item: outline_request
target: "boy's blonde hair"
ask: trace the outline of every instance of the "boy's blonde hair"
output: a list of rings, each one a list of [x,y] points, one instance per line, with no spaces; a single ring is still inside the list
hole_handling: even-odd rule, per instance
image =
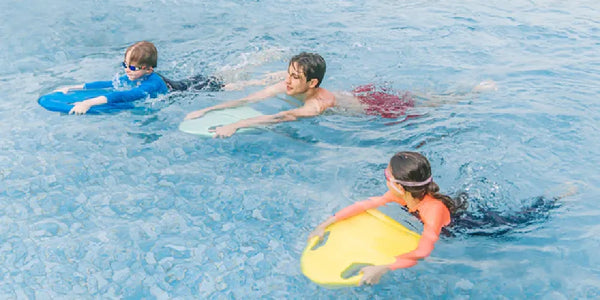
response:
[[[157,50],[153,43],[146,41],[140,41],[128,47],[125,53],[125,58],[127,57],[127,53],[130,53],[130,59],[129,63],[133,63],[138,64],[141,66],[151,67],[156,68],[157,64],[158,55]]]

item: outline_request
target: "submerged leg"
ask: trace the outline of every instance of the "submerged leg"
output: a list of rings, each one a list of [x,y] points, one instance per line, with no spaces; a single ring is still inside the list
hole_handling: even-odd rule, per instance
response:
[[[246,87],[259,85],[262,86],[270,85],[284,80],[287,73],[286,71],[279,71],[281,72],[266,73],[261,79],[251,80],[240,81],[228,83],[224,85],[224,90],[240,90]]]
[[[567,189],[558,196],[551,197],[541,196],[536,197],[527,205],[518,211],[505,213],[481,207],[473,212],[462,212],[453,216],[451,226],[447,228],[445,232],[451,235],[458,233],[482,236],[497,236],[502,235],[515,229],[524,228],[532,224],[541,222],[549,218],[552,210],[562,205],[561,199],[576,194],[577,190],[575,185],[568,185]]]
[[[483,81],[478,84],[474,87],[469,92],[465,93],[458,93],[436,94],[427,94],[413,93],[416,97],[423,100],[423,106],[435,107],[440,106],[446,104],[451,104],[456,103],[463,100],[472,98],[476,94],[489,91],[497,91],[497,85],[495,81],[489,80],[487,81]]]

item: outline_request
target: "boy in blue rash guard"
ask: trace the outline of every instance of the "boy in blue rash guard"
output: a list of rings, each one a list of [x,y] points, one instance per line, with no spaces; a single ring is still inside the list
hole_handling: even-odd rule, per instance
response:
[[[74,107],[69,112],[69,114],[84,114],[93,106],[109,103],[130,102],[150,97],[156,97],[160,94],[165,94],[169,91],[165,82],[158,74],[154,73],[158,56],[156,48],[151,42],[144,41],[140,41],[128,47],[125,53],[125,58],[122,64],[125,69],[126,74],[118,79],[118,86],[130,89],[110,92],[105,95],[100,96],[74,103]],[[56,90],[65,93],[77,89],[92,89],[113,88],[113,81],[97,81],[73,86],[69,86]]]
[[[188,79],[177,81],[171,80],[153,71],[157,64],[158,55],[156,47],[151,42],[145,41],[140,41],[128,47],[125,53],[125,57],[122,66],[124,67],[126,75],[119,77],[116,85],[120,90],[109,92],[105,95],[92,98],[79,102],[73,103],[74,107],[69,112],[69,114],[85,114],[92,106],[113,103],[131,102],[149,97],[154,98],[161,94],[165,94],[171,91],[182,91],[190,89],[206,91],[218,91],[225,87],[219,78],[211,76],[197,75]],[[88,83],[60,88],[54,91],[66,93],[72,90],[114,88],[116,84],[112,81],[98,81]]]

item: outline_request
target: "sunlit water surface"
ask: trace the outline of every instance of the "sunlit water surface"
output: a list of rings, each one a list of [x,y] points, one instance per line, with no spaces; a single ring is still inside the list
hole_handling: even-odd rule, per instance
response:
[[[455,298],[464,299],[575,299],[600,297],[599,155],[600,8],[595,1],[459,1],[308,1],[45,1],[4,1],[0,5],[0,120],[0,299],[65,298],[186,299],[195,298],[348,299]],[[329,65],[323,87],[342,92],[369,82],[422,93],[465,92],[482,80],[496,80],[499,90],[437,107],[416,107],[411,113],[423,115],[403,122],[370,116],[332,112],[319,117],[278,125],[223,140],[205,140],[176,130],[186,112],[240,97],[258,89],[211,93],[179,93],[139,103],[139,109],[109,115],[69,116],[43,110],[35,99],[59,86],[110,78],[118,71],[126,46],[141,39],[153,41],[159,49],[159,71],[177,80],[194,74],[223,72],[231,80],[255,79],[265,72],[284,70],[290,57],[303,50],[322,53]],[[391,154],[403,150],[420,151],[431,159],[435,181],[450,195],[466,191],[473,203],[508,213],[517,211],[539,195],[555,196],[566,190],[569,181],[579,192],[563,200],[547,219],[494,238],[466,236],[440,239],[432,256],[412,268],[387,274],[378,286],[326,290],[301,275],[299,259],[310,229],[339,209],[366,197],[382,194],[386,189],[382,172]],[[389,213],[411,225],[419,222],[391,207]],[[258,108],[274,111],[285,107],[274,100]]]

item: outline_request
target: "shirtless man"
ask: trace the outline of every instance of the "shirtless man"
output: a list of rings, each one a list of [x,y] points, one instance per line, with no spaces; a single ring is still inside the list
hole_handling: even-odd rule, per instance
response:
[[[469,98],[472,94],[497,89],[494,81],[485,81],[480,83],[468,93],[460,94],[451,93],[442,95],[419,95],[408,92],[399,93],[391,89],[370,84],[360,86],[349,92],[331,92],[323,88],[319,87],[325,74],[326,66],[324,59],[319,54],[303,52],[291,58],[285,80],[238,100],[231,101],[189,113],[184,119],[192,119],[201,117],[209,111],[235,107],[273,97],[284,93],[297,99],[304,103],[301,107],[285,111],[272,115],[267,115],[246,119],[210,130],[215,133],[213,137],[228,137],[234,134],[238,129],[295,120],[304,117],[311,117],[319,115],[329,108],[335,106],[342,107],[346,112],[361,113],[395,119],[406,114],[407,110],[415,106],[420,101],[422,105],[435,107],[447,103],[452,103]],[[258,84],[259,80],[251,83]]]
[[[262,90],[241,99],[230,101],[187,114],[186,119],[192,119],[201,117],[209,111],[217,110],[235,107],[263,100],[284,93],[297,99],[304,103],[301,107],[289,110],[283,111],[273,115],[267,115],[246,119],[233,123],[218,127],[211,131],[215,133],[213,137],[231,137],[239,128],[251,127],[276,123],[287,121],[293,121],[299,118],[316,116],[321,114],[328,108],[335,106],[336,100],[335,95],[323,88],[319,87],[323,79],[326,69],[326,65],[325,61],[319,54],[303,52],[291,58],[285,80],[276,84],[267,87]]]

